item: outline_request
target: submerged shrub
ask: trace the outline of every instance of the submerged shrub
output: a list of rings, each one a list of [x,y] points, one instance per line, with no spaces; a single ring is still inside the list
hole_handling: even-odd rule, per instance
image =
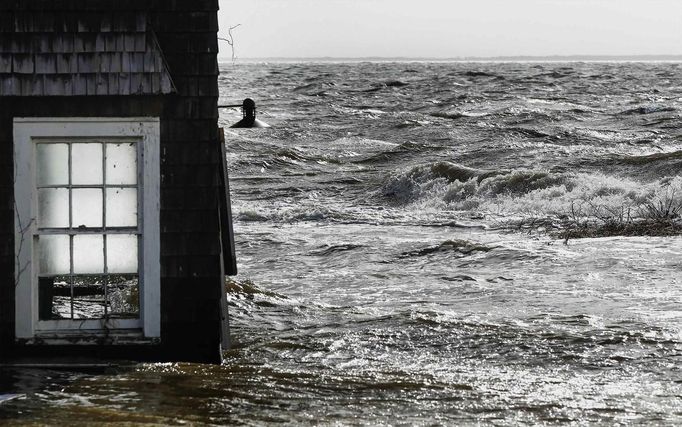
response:
[[[598,203],[598,199],[575,201],[571,207],[571,212],[564,217],[562,229],[557,235],[567,240],[573,238],[618,236],[661,236],[682,234],[682,180],[678,177],[665,185],[647,193],[644,197],[639,196],[623,199],[623,203],[619,206]]]
[[[678,188],[668,186],[654,194],[651,200],[647,201],[641,209],[641,216],[649,220],[660,221],[670,221],[679,219],[682,212],[682,195]]]

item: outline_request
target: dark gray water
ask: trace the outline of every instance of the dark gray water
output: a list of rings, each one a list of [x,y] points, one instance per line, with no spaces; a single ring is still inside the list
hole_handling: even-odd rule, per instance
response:
[[[573,423],[681,425],[682,421],[682,239],[678,237],[615,237],[569,240],[567,245],[555,235],[568,217],[599,218],[625,212],[635,217],[647,215],[647,207],[660,201],[682,203],[682,67],[678,64],[448,64],[444,63],[244,64],[224,64],[220,81],[223,102],[235,103],[248,96],[257,100],[261,119],[274,126],[269,129],[228,131],[227,136],[240,272],[229,292],[234,344],[221,367],[182,364],[150,365],[102,376],[15,372],[5,373],[6,392],[24,393],[26,397],[0,405],[0,421],[77,424],[123,422],[158,424],[447,425],[474,424],[524,425]],[[237,109],[220,111],[223,126],[236,122],[241,116]]]

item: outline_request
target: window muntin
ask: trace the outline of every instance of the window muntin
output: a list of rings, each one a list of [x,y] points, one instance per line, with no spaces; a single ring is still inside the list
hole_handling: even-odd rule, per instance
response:
[[[67,319],[139,318],[138,248],[141,231],[138,204],[138,141],[78,141],[56,142],[39,140],[36,144],[38,212],[36,237],[40,266],[38,271],[40,320]]]

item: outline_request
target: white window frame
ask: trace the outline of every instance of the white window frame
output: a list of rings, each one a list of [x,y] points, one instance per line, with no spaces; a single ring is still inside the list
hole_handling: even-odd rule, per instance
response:
[[[138,330],[140,335],[146,338],[160,338],[160,121],[157,117],[92,118],[14,118],[15,200],[15,234],[16,324],[15,331],[17,339],[30,340],[44,336],[57,336],[61,333],[85,337],[118,330]],[[113,318],[86,320],[39,320],[38,307],[38,275],[37,246],[34,242],[37,231],[36,143],[67,140],[79,142],[109,142],[113,140],[134,140],[138,145],[139,204],[141,236],[139,251],[140,319],[117,319]],[[41,338],[40,342],[49,343]]]

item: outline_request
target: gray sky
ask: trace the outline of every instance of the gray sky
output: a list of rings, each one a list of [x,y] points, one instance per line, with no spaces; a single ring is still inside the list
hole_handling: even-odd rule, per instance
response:
[[[226,35],[228,26],[242,25],[233,31],[237,57],[364,57],[369,56],[400,57],[435,57],[525,55],[570,55],[577,54],[602,55],[682,54],[682,0],[239,0],[220,0],[220,17],[221,35]],[[221,56],[229,56],[229,46],[221,41]]]

